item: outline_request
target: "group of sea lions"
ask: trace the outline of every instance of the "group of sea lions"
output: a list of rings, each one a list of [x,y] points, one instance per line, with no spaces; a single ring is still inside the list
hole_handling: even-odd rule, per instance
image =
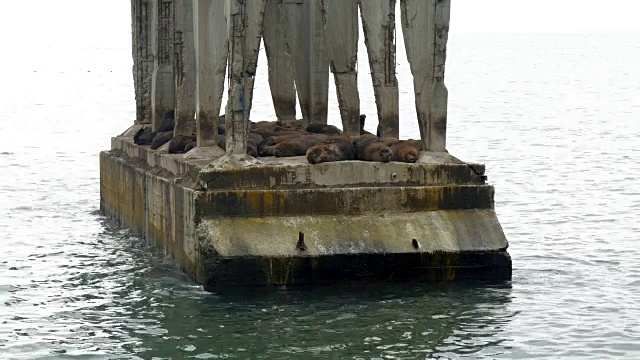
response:
[[[247,154],[254,157],[274,156],[279,157],[304,156],[311,164],[350,160],[385,162],[394,161],[412,163],[417,162],[423,143],[419,140],[399,140],[395,138],[381,138],[366,131],[362,130],[360,137],[350,137],[333,125],[314,123],[305,126],[300,119],[286,122],[274,121],[250,122],[247,146]],[[148,129],[142,129],[134,135],[134,142],[139,145],[151,145],[151,149],[156,149],[169,141],[169,153],[184,153],[196,147],[195,135],[189,136],[173,136],[174,118],[174,111],[169,111],[163,117],[159,127],[155,132]],[[221,124],[218,128],[217,145],[224,149],[226,145],[225,126]],[[361,130],[364,125],[365,115],[360,115]],[[220,122],[224,124],[224,115],[220,117]]]

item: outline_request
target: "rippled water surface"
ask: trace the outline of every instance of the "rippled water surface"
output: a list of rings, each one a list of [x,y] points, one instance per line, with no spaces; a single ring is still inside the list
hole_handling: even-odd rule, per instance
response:
[[[45,15],[58,9],[52,4],[36,20],[48,31],[9,36],[15,29],[1,28],[16,56],[3,56],[3,85],[0,91],[0,263],[0,358],[14,359],[67,358],[344,358],[361,359],[402,358],[640,358],[640,167],[637,162],[640,154],[640,35],[467,35],[451,33],[446,81],[450,91],[448,151],[461,159],[486,163],[490,182],[496,187],[496,210],[510,244],[514,267],[513,282],[501,286],[467,285],[396,285],[207,293],[176,271],[171,264],[148,254],[145,241],[111,225],[99,213],[98,151],[109,148],[110,137],[124,131],[134,119],[128,4],[91,19],[59,19]],[[402,135],[408,137],[417,133],[408,65],[401,54],[398,69],[401,87]],[[364,55],[360,63],[363,111],[374,118],[375,109]],[[271,118],[270,98],[257,98],[252,114]],[[267,91],[263,62],[258,75],[258,95]],[[338,123],[337,103],[332,96],[331,123]],[[97,11],[86,2],[74,2],[84,11]],[[27,26],[7,15],[9,24]]]

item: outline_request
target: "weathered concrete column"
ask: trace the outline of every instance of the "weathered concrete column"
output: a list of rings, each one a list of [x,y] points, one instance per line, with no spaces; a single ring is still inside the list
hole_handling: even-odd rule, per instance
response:
[[[154,64],[152,53],[152,41],[153,37],[151,33],[153,29],[152,23],[153,17],[152,13],[153,7],[150,0],[131,0],[132,28],[132,39],[133,73],[136,104],[136,123],[145,124],[149,124],[152,122],[151,113],[151,95],[152,75]]]
[[[267,0],[252,0],[246,2],[245,7],[246,10],[244,24],[245,24],[244,41],[245,39],[244,72],[245,76],[244,81],[245,103],[247,120],[250,119],[250,114],[252,106],[253,91],[254,87],[260,44],[262,38],[264,14]]]
[[[395,38],[395,10],[396,0],[359,0],[365,39],[373,83],[379,122],[379,132],[382,137],[399,137],[399,106],[398,101],[399,95],[396,74],[396,64],[395,55],[396,51]]]
[[[224,84],[228,50],[226,17],[224,0],[194,0],[194,27],[196,62],[196,130],[198,146],[203,147],[217,145],[217,136],[218,122],[224,88]]]
[[[401,0],[402,22],[405,44],[408,59],[414,79],[414,88],[416,99],[416,106],[421,136],[426,150],[437,152],[446,152],[446,132],[448,92],[444,82],[444,75],[448,34],[450,18],[450,0]]]
[[[253,74],[247,72],[252,66],[253,56],[258,50],[259,42],[253,42],[257,48],[247,48],[247,29],[245,25],[249,15],[256,17],[250,20],[262,25],[262,19],[258,19],[263,16],[265,2],[261,0],[226,0],[229,47],[229,92],[226,110],[226,155],[231,156],[242,156],[246,158],[247,140],[249,128],[247,102],[246,104],[248,83],[253,84],[252,80]]]
[[[294,120],[296,115],[296,96],[290,51],[287,45],[286,30],[286,20],[284,11],[281,4],[281,0],[267,0],[264,17],[263,36],[268,65],[268,78],[275,111],[277,119],[283,121]]]
[[[195,111],[195,104],[196,70],[194,36],[193,9],[193,0],[175,0],[175,55],[176,59],[175,74],[176,98],[176,107],[174,136],[179,135],[192,135],[193,131],[193,122]]]
[[[175,87],[173,66],[174,60],[173,42],[174,24],[174,8],[173,0],[152,0],[153,31],[151,33],[153,37],[152,42],[152,51],[154,59],[154,65],[152,77],[151,96],[151,101],[153,129],[157,129],[165,112],[175,108]]]
[[[320,0],[284,0],[287,17],[288,29],[287,33],[289,46],[291,50],[294,67],[294,77],[303,119],[308,123],[327,123],[328,93],[328,83],[329,67],[324,37],[324,28],[321,14],[322,10]]]
[[[325,28],[325,34],[328,56],[335,81],[338,100],[344,132],[349,135],[357,137],[360,133],[360,123],[359,119],[360,107],[359,94],[357,84],[357,55],[358,33],[358,9],[357,0],[322,0]]]

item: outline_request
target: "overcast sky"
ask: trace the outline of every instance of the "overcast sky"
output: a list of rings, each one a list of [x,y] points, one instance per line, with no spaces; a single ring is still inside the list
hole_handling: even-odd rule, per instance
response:
[[[451,26],[450,30],[453,34],[458,33],[492,32],[507,33],[546,33],[570,32],[586,33],[634,32],[640,34],[640,0],[452,0]],[[59,47],[83,47],[90,44],[97,47],[129,47],[131,36],[130,0],[111,0],[107,1],[89,0],[34,0],[30,1],[6,1],[2,3],[3,19],[0,23],[0,30],[4,35],[5,47],[37,51],[37,44]]]
[[[640,0],[493,0],[489,1],[479,0],[451,0],[452,4],[451,17],[451,32],[531,32],[535,33],[548,32],[640,32]]]

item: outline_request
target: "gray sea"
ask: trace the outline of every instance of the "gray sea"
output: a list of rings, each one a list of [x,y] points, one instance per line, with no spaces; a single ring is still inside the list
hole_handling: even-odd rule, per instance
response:
[[[640,60],[640,34],[450,34],[446,80],[450,92],[448,151],[463,160],[486,163],[490,183],[496,188],[496,210],[510,244],[513,266],[513,281],[502,285],[460,284],[388,285],[296,288],[207,293],[176,270],[170,261],[149,253],[146,241],[114,226],[99,214],[98,151],[109,149],[110,139],[132,125],[135,109],[132,79],[128,2],[118,1],[118,11],[107,11],[110,4],[93,2],[39,2],[35,12],[29,2],[19,2],[16,11],[2,13],[3,41],[0,128],[0,359],[290,359],[352,359],[511,358],[640,359]],[[401,89],[402,137],[416,137],[417,131],[408,63],[399,43],[398,74]],[[259,66],[253,120],[273,119],[263,60]],[[373,120],[366,126],[375,130],[375,108],[364,50],[359,57],[362,109]],[[337,102],[331,93],[330,123],[339,124]],[[62,16],[72,5],[87,17]]]

